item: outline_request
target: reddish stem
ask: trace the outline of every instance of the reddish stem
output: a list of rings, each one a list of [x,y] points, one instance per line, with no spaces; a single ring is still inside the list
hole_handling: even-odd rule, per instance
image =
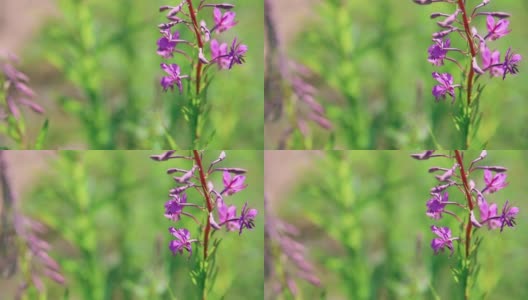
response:
[[[201,38],[199,27],[196,17],[195,11],[192,2],[192,0],[187,0],[187,2],[189,9],[189,14],[190,14],[193,25],[194,30],[198,44],[199,49],[203,49],[203,42]],[[196,94],[198,95],[200,91],[200,87],[202,68],[203,64],[199,59],[197,64],[196,71]]]
[[[206,176],[202,165],[202,161],[198,150],[193,150],[194,159],[198,167],[201,185],[206,202],[206,206],[208,211],[208,216],[213,210],[208,190],[207,189]],[[208,217],[207,216],[206,226],[204,232],[204,253],[203,251],[204,262],[208,257],[208,247],[209,237],[211,229],[211,225]]]
[[[470,242],[471,236],[472,224],[470,219],[471,215],[471,211],[473,210],[473,204],[470,190],[469,185],[467,179],[467,174],[464,167],[461,153],[459,150],[455,150],[455,154],[457,162],[460,167],[460,174],[463,184],[466,197],[470,211],[468,218],[468,223],[466,227],[466,237],[465,242],[466,250],[465,248],[466,258],[470,257],[469,256]]]
[[[469,44],[471,57],[471,62],[468,76],[467,85],[467,101],[468,107],[471,103],[471,97],[473,85],[473,79],[475,74],[474,70],[472,66],[473,59],[474,59],[477,53],[474,45],[471,33],[470,26],[469,18],[468,18],[464,2],[463,0],[458,0],[458,6],[462,13],[463,23],[468,44]]]

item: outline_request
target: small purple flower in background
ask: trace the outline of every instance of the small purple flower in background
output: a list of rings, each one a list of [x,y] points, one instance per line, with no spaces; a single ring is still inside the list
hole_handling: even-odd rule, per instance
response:
[[[307,247],[294,239],[300,234],[296,227],[274,216],[269,207],[267,195],[264,196],[265,213],[265,255],[264,259],[265,269],[265,278],[272,283],[271,289],[273,293],[278,294],[287,289],[295,296],[298,291],[295,279],[303,280],[315,286],[319,286],[322,282],[317,275],[315,266],[307,259],[308,253]],[[280,268],[276,268],[275,265],[280,265]]]
[[[452,97],[452,102],[456,101],[455,100],[454,88],[460,85],[453,85],[453,78],[451,74],[447,73],[443,73],[441,74],[437,72],[432,73],[433,78],[437,80],[440,84],[433,87],[432,92],[437,101],[442,100],[446,98],[446,94]]]
[[[264,3],[265,14],[266,38],[269,50],[265,52],[266,56],[265,59],[266,67],[264,87],[265,101],[265,121],[277,121],[282,116],[284,104],[290,98],[283,88],[286,86],[291,89],[295,97],[292,102],[294,109],[292,119],[295,119],[283,131],[278,143],[278,149],[285,149],[289,138],[297,131],[303,136],[306,137],[310,135],[310,126],[307,125],[311,123],[327,131],[332,131],[333,126],[326,113],[326,109],[316,100],[317,90],[314,85],[310,82],[309,78],[317,78],[321,76],[305,65],[291,59],[285,55],[287,49],[282,45],[276,30],[276,23],[273,17],[272,7],[273,3],[269,0],[265,0]]]
[[[428,200],[426,204],[427,208],[426,215],[435,220],[441,220],[444,213],[453,217],[465,226],[466,242],[466,259],[470,253],[471,232],[487,225],[489,230],[500,228],[502,233],[504,226],[515,227],[515,218],[519,211],[519,207],[511,206],[507,200],[499,216],[498,211],[498,204],[489,202],[486,198],[507,186],[506,177],[507,169],[501,166],[482,166],[478,164],[488,156],[486,149],[467,166],[464,165],[462,152],[455,149],[455,155],[434,154],[432,150],[423,153],[410,155],[415,159],[423,160],[435,157],[441,157],[456,160],[451,168],[439,167],[431,167],[428,172],[432,173],[440,171],[444,174],[435,176],[439,183],[431,189],[432,198]],[[456,238],[451,238],[451,230],[447,227],[431,226],[432,231],[439,237],[432,240],[431,246],[436,254],[447,247],[453,253],[454,249],[452,243]],[[449,195],[447,190],[454,186],[466,203],[462,203],[449,201]],[[470,175],[483,170],[483,188],[477,188],[477,184],[471,179]],[[459,217],[455,211],[444,210],[447,205],[458,207],[468,215],[464,224],[463,218]],[[477,205],[480,218],[480,222],[475,214]],[[456,170],[460,174],[455,174]]]
[[[191,243],[198,241],[196,240],[190,239],[190,232],[186,229],[175,229],[174,227],[169,227],[169,231],[175,238],[176,236],[176,240],[172,240],[169,245],[169,249],[173,252],[174,256],[177,253],[182,254],[184,250],[188,251],[190,257],[192,254],[192,247]]]
[[[44,292],[45,288],[42,279],[43,276],[48,278],[61,285],[66,285],[66,280],[62,273],[60,264],[49,255],[52,246],[45,240],[41,236],[47,233],[48,229],[45,225],[23,214],[20,210],[20,200],[14,192],[8,170],[9,169],[8,162],[5,156],[5,151],[0,151],[0,185],[2,190],[3,200],[2,210],[0,210],[1,223],[0,232],[0,270],[3,276],[9,277],[13,275],[17,270],[21,271],[23,280],[19,287],[17,299],[22,299],[23,293],[32,285],[40,292]],[[20,264],[19,258],[25,262]]]
[[[8,110],[11,114],[11,115],[17,119],[20,117],[20,111],[18,106],[22,105],[27,107],[39,114],[43,114],[44,110],[41,106],[32,100],[35,96],[35,92],[28,86],[29,80],[28,76],[15,68],[13,64],[19,61],[18,57],[9,54],[8,58],[13,63],[5,62],[0,65],[2,73],[5,78],[7,90],[6,95],[6,102]],[[4,108],[0,107],[0,114],[4,114]]]
[[[228,196],[232,195],[242,190],[248,186],[244,184],[246,176],[242,175],[236,175],[232,177],[230,173],[226,171],[225,170],[223,174],[223,178],[224,190],[220,193],[222,194],[225,192]]]
[[[171,150],[158,155],[151,155],[150,158],[155,161],[167,161],[171,159],[180,159],[194,162],[190,169],[172,168],[167,170],[167,174],[180,173],[184,175],[172,177],[178,186],[169,190],[170,200],[166,201],[164,216],[172,222],[179,222],[183,216],[188,217],[204,229],[204,237],[201,242],[206,252],[211,230],[219,230],[225,227],[227,231],[238,231],[241,235],[243,228],[251,229],[255,227],[254,220],[258,213],[257,209],[249,208],[247,202],[243,206],[240,217],[236,215],[237,209],[235,205],[227,205],[224,201],[224,196],[230,196],[248,187],[244,183],[246,170],[239,168],[220,168],[214,167],[227,158],[225,152],[221,152],[218,158],[210,163],[209,168],[204,168],[201,155],[197,150],[193,150],[193,156],[175,155],[175,151]],[[182,254],[184,249],[192,255],[192,249],[191,244],[200,240],[190,238],[191,234],[187,228],[177,229],[170,226],[169,231],[176,239],[169,242],[169,249],[175,254]],[[223,172],[222,180],[224,188],[221,192],[216,190],[212,182],[207,181],[212,175],[219,172]],[[198,218],[193,215],[193,210],[203,215],[201,219],[208,220],[207,225],[201,224]],[[189,193],[192,189],[198,193],[197,199],[193,201]],[[195,203],[196,200],[203,201],[202,205]],[[215,210],[219,221],[214,220]]]
[[[484,181],[486,185],[486,186],[482,192],[482,193],[486,192],[491,193],[493,193],[502,189],[506,187],[508,184],[506,181],[506,177],[507,177],[506,173],[498,173],[494,175],[491,171],[486,169],[485,171],[484,169]]]
[[[174,53],[183,55],[193,66],[193,70],[196,70],[196,80],[192,82],[196,83],[196,93],[199,94],[202,81],[205,76],[202,76],[205,69],[201,67],[213,62],[218,64],[220,70],[232,69],[234,64],[244,64],[244,59],[243,55],[247,52],[248,48],[245,44],[238,43],[234,40],[229,51],[227,44],[221,43],[212,36],[219,35],[237,25],[236,17],[236,13],[232,10],[235,6],[227,3],[217,4],[208,4],[202,1],[195,7],[191,0],[186,0],[181,2],[178,6],[169,6],[167,5],[160,7],[160,12],[169,11],[166,15],[167,22],[159,25],[160,33],[162,36],[157,42],[158,47],[157,54],[165,59],[172,58]],[[187,76],[178,76],[180,71],[179,66],[175,64],[170,65],[179,67],[176,73],[176,67],[172,67],[169,72],[162,63],[162,69],[171,75],[168,77],[163,77],[161,84],[165,92],[176,83],[181,93],[182,89],[181,79],[189,77]],[[180,31],[174,30],[171,34],[171,28],[177,25],[183,25],[194,34],[194,40],[184,40],[180,39]],[[213,8],[212,17],[215,25],[211,28],[208,28],[206,20],[197,20],[203,14],[202,11]],[[190,54],[188,50],[178,50],[178,45],[182,43],[192,47],[195,50]],[[209,59],[206,51],[209,48],[211,56]],[[188,12],[183,11],[184,7],[188,8]]]
[[[451,254],[452,255],[454,251],[452,241],[457,239],[459,238],[455,238],[451,237],[451,230],[447,227],[439,227],[432,225],[431,228],[432,232],[438,236],[438,238],[434,238],[431,243],[431,247],[433,248],[435,254],[438,254],[439,251],[444,251],[444,248],[448,248],[450,250]]]

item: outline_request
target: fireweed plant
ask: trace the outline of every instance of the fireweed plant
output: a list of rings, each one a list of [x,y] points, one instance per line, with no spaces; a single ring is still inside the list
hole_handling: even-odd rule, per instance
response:
[[[502,231],[516,225],[515,219],[519,211],[518,207],[513,206],[508,200],[502,205],[489,201],[490,196],[508,186],[505,167],[480,165],[487,155],[485,150],[475,159],[468,164],[464,162],[463,152],[455,149],[454,154],[437,154],[432,149],[419,154],[412,154],[413,159],[426,160],[434,158],[442,158],[453,161],[453,165],[449,167],[433,167],[429,169],[429,173],[440,173],[435,176],[439,183],[431,189],[431,197],[426,204],[426,215],[435,221],[439,221],[444,218],[454,217],[460,225],[460,234],[456,235],[449,227],[438,224],[430,226],[434,237],[431,242],[431,247],[435,254],[442,252],[448,252],[450,256],[456,255],[457,263],[452,269],[454,279],[461,286],[464,299],[472,299],[470,296],[478,274],[480,265],[477,260],[477,254],[483,238],[476,233],[481,229]],[[483,183],[480,187],[476,181],[478,177],[483,178]]]
[[[265,211],[265,255],[264,259],[265,265],[265,278],[270,282],[271,288],[266,290],[267,299],[275,299],[287,292],[294,297],[299,296],[299,289],[296,280],[302,280],[307,282],[312,285],[317,286],[321,284],[320,280],[316,273],[314,265],[308,259],[308,249],[300,242],[296,240],[300,232],[297,227],[274,216],[270,210],[267,195],[264,199]]]
[[[454,124],[461,135],[461,147],[469,148],[477,133],[481,120],[481,115],[479,111],[479,103],[485,84],[479,84],[479,79],[483,76],[496,77],[503,80],[510,76],[518,74],[518,65],[522,57],[510,48],[501,52],[493,48],[493,42],[509,34],[509,20],[510,14],[506,12],[498,12],[482,11],[492,0],[484,0],[474,6],[469,6],[467,0],[413,0],[416,4],[427,5],[436,2],[451,3],[455,12],[444,13],[438,12],[431,14],[431,19],[440,19],[437,23],[439,30],[432,35],[432,44],[428,49],[428,61],[436,67],[442,67],[446,63],[454,63],[462,72],[461,78],[457,79],[451,73],[440,70],[433,72],[432,76],[436,83],[431,92],[437,101],[448,99],[453,103],[457,102],[458,108],[453,117]],[[486,26],[485,30],[479,30],[474,23],[485,18]],[[456,46],[457,36],[464,41],[464,46]],[[460,100],[456,101],[458,93]]]
[[[48,120],[45,121],[35,141],[31,141],[25,123],[24,115],[21,110],[21,107],[25,107],[40,115],[44,113],[43,107],[33,100],[36,96],[35,92],[29,87],[29,79],[27,75],[17,69],[14,64],[19,63],[18,57],[10,54],[5,62],[0,62],[1,73],[0,82],[0,133],[4,134],[12,140],[16,144],[18,149],[41,149],[43,145],[48,129]],[[4,149],[8,147],[1,145],[0,146]]]
[[[219,70],[231,70],[234,66],[244,64],[244,56],[249,48],[236,38],[227,42],[218,39],[219,35],[237,25],[236,14],[233,10],[234,5],[226,3],[220,4],[212,4],[201,1],[184,0],[174,7],[168,5],[160,7],[160,12],[166,12],[167,23],[159,24],[161,37],[157,41],[157,54],[166,60],[178,56],[177,63],[161,63],[161,68],[165,73],[160,82],[164,91],[177,89],[180,94],[186,93],[188,101],[182,108],[182,112],[189,125],[191,140],[191,144],[196,147],[205,145],[214,133],[204,139],[203,130],[210,108],[207,103],[208,98],[207,91],[212,75],[211,67],[215,66]],[[180,38],[180,30],[190,30],[194,36],[194,40],[185,40]],[[208,25],[205,20],[199,19],[207,14],[213,15],[213,22]],[[191,64],[190,74],[185,74],[181,65]],[[222,101],[229,101],[227,98]]]
[[[311,123],[326,131],[331,131],[333,127],[326,114],[326,110],[316,99],[317,89],[305,78],[313,77],[315,72],[305,65],[287,57],[284,53],[282,44],[277,34],[275,22],[273,16],[272,1],[264,0],[266,33],[268,49],[265,61],[266,65],[265,88],[265,121],[277,121],[285,110],[289,125],[283,130],[279,142],[278,149],[290,148],[294,145],[287,145],[296,143],[300,141],[288,141],[291,139],[300,140],[305,150],[313,147],[313,136],[309,124]],[[288,97],[287,89],[291,90],[292,97]]]
[[[151,159],[158,161],[166,161],[172,159],[182,159],[192,161],[191,169],[169,168],[167,174],[181,173],[181,176],[174,177],[177,186],[169,191],[169,200],[165,202],[165,217],[176,224],[167,229],[172,238],[168,246],[169,250],[175,255],[189,254],[189,258],[198,256],[194,269],[191,273],[192,280],[199,290],[203,300],[207,299],[208,292],[213,285],[218,271],[215,265],[216,253],[221,240],[218,238],[211,240],[217,231],[224,230],[230,232],[235,232],[241,235],[244,231],[255,227],[254,220],[258,212],[256,209],[249,208],[246,202],[237,215],[237,207],[225,202],[225,198],[242,191],[246,188],[245,177],[246,170],[239,168],[226,168],[216,166],[226,158],[226,154],[222,151],[217,159],[211,162],[208,166],[204,165],[201,151],[193,150],[191,156],[176,155],[174,151],[168,151],[159,155],[152,155]],[[184,228],[177,225],[183,216],[191,219],[199,226],[196,230]],[[209,180],[210,175],[222,173],[222,187],[218,188]],[[193,247],[202,247],[203,253],[193,253]],[[197,198],[188,192],[193,190],[198,193]]]
[[[47,227],[43,224],[23,214],[16,194],[13,190],[8,170],[8,163],[5,152],[3,149],[0,153],[0,183],[3,192],[2,195],[3,201],[1,214],[0,239],[0,274],[4,277],[12,277],[18,270],[21,278],[15,299],[34,299],[46,296],[46,286],[43,279],[48,278],[61,285],[65,285],[66,282],[61,270],[60,266],[49,254],[51,247],[49,243],[39,236],[47,233]]]

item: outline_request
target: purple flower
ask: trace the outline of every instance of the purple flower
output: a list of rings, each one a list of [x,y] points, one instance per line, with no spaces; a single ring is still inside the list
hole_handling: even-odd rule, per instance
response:
[[[181,94],[183,88],[182,85],[181,79],[187,77],[187,75],[180,75],[180,67],[176,64],[166,64],[162,63],[161,65],[162,69],[170,76],[164,76],[161,80],[161,84],[165,92],[166,91],[170,88],[172,91],[175,84],[176,84]]]
[[[244,63],[244,59],[243,55],[247,52],[248,48],[246,45],[239,43],[237,45],[237,40],[235,37],[231,45],[229,53],[227,55],[229,62],[230,60],[229,69],[231,69],[234,64],[240,64]]]
[[[172,240],[169,244],[169,248],[173,253],[174,256],[176,253],[183,254],[184,249],[188,251],[190,256],[192,255],[192,248],[191,243],[197,241],[195,240],[191,240],[190,237],[190,232],[186,229],[185,228],[181,229],[175,229],[174,227],[170,227],[169,231],[175,238],[176,236],[176,240]]]
[[[219,33],[223,32],[233,27],[238,23],[235,21],[236,13],[229,11],[225,12],[222,16],[222,12],[219,8],[215,7],[213,13],[216,31]]]
[[[220,196],[217,201],[217,207],[220,225],[221,226],[225,224],[226,226],[227,231],[235,231],[240,229],[240,225],[236,216],[236,208],[234,205],[230,206],[225,205],[224,201]]]
[[[160,38],[157,42],[158,47],[157,54],[165,58],[169,58],[173,57],[173,53],[177,44],[177,40],[178,40],[180,35],[178,31],[176,30],[171,35],[170,29],[162,31],[164,36]]]
[[[233,195],[233,194],[242,190],[248,186],[244,184],[244,182],[246,177],[243,175],[237,175],[233,177],[232,178],[230,173],[226,171],[224,171],[223,175],[223,179],[224,189],[221,194],[225,193],[224,192],[228,195]]]
[[[227,57],[228,51],[228,47],[227,43],[221,43],[221,44],[215,39],[214,39],[210,41],[211,54],[213,58],[212,60],[215,61],[218,65],[219,69],[229,69],[230,64],[230,60]]]
[[[438,219],[442,218],[442,214],[446,205],[448,201],[448,193],[446,192],[442,194],[444,195],[437,194],[433,195],[433,198],[432,198],[427,202],[426,207],[427,205],[427,210],[426,214],[430,217],[434,219]]]
[[[428,52],[429,54],[428,61],[432,63],[433,65],[440,66],[444,64],[444,60],[446,57],[448,50],[446,49],[450,48],[450,39],[448,38],[444,41],[440,39],[436,39],[432,40],[436,43],[429,47]]]
[[[165,217],[173,221],[177,221],[180,220],[180,215],[182,214],[183,210],[184,207],[187,202],[187,197],[185,193],[183,193],[179,195],[173,195],[173,198],[165,203]]]
[[[518,73],[518,69],[517,64],[521,61],[522,57],[520,54],[516,54],[512,52],[511,53],[511,48],[509,48],[505,56],[504,62],[502,67],[504,71],[503,75],[503,79],[505,79],[506,75],[506,74],[510,73],[510,74],[514,75]]]
[[[491,76],[495,77],[499,77],[503,75],[504,71],[502,65],[500,61],[500,51],[496,50],[492,52],[486,45],[483,41],[481,44],[481,54],[483,67],[483,71],[490,71]]]
[[[503,36],[507,35],[510,31],[508,28],[509,24],[509,20],[505,19],[502,19],[497,22],[495,22],[495,20],[493,16],[489,15],[487,17],[487,27],[488,33],[486,37],[493,41],[494,40],[498,39]]]
[[[7,89],[6,102],[9,110],[14,117],[18,119],[20,113],[18,105],[22,105],[27,107],[37,113],[41,114],[45,111],[41,106],[30,99],[35,97],[34,91],[28,86],[29,80],[26,74],[19,71],[10,63],[1,64],[0,66],[1,71],[5,78],[7,85]],[[8,56],[13,62],[17,62],[18,58],[13,55]],[[0,109],[0,114],[2,113],[2,109]]]
[[[239,223],[240,229],[239,234],[241,234],[243,229],[246,228],[251,230],[254,226],[254,219],[256,216],[258,212],[256,209],[249,209],[247,206],[247,201],[242,209],[241,214],[239,219]]]
[[[491,193],[493,193],[502,189],[506,187],[508,184],[506,181],[506,177],[507,177],[506,173],[498,173],[494,175],[491,171],[486,169],[485,171],[484,169],[484,181],[486,185],[487,186],[483,189],[482,193],[486,192]]]
[[[515,217],[518,213],[519,211],[519,207],[509,206],[509,201],[506,201],[503,208],[502,213],[500,216],[501,228],[501,233],[505,225],[509,227],[513,227],[515,224]]]
[[[486,200],[482,197],[479,197],[478,200],[479,209],[480,211],[481,223],[487,223],[488,227],[490,230],[495,229],[500,227],[501,225],[500,221],[496,219],[497,217],[497,206],[495,203],[491,203],[491,205],[488,204]]]
[[[451,230],[447,227],[438,227],[433,225],[431,228],[432,232],[438,236],[438,238],[434,238],[431,243],[431,247],[433,248],[435,255],[436,253],[437,255],[440,250],[443,252],[445,247],[447,247],[451,252],[451,256],[453,253],[453,246],[452,241],[457,239],[459,238],[452,238],[451,235]]]
[[[451,74],[447,73],[443,73],[441,74],[437,72],[433,72],[432,74],[433,78],[437,80],[440,84],[433,87],[433,88],[432,92],[437,101],[445,99],[446,95],[447,94],[451,96],[453,100],[452,101],[453,103],[455,99],[454,88],[459,86],[457,85],[453,85],[453,78]]]

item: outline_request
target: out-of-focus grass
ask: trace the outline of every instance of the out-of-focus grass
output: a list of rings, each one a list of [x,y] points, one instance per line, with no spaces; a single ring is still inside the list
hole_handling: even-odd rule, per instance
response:
[[[435,257],[429,243],[434,236],[429,229],[431,225],[451,226],[454,236],[460,236],[455,219],[446,215],[441,221],[435,221],[427,217],[425,213],[430,188],[436,183],[433,175],[427,173],[428,167],[437,166],[451,167],[451,162],[438,159],[422,162],[411,159],[406,151],[337,151],[326,153],[324,158],[313,160],[312,167],[299,176],[296,186],[290,194],[279,196],[277,205],[282,217],[304,229],[301,238],[311,251],[311,257],[319,266],[323,281],[322,288],[326,290],[329,299],[434,299],[433,287],[442,299],[463,299],[451,275],[450,266],[456,263],[456,258],[445,253]],[[499,202],[499,209],[507,199],[520,208],[516,228],[505,228],[503,232],[481,229],[476,233],[484,238],[479,254],[480,270],[476,290],[486,294],[483,299],[525,299],[528,295],[524,277],[528,269],[524,254],[528,247],[527,228],[525,223],[527,206],[524,200],[524,179],[527,165],[524,151],[488,151],[488,157],[483,165],[500,165],[508,168],[509,187],[489,196],[488,200]],[[300,288],[307,300],[313,287],[307,285]],[[473,151],[465,153],[466,161],[476,158],[480,152]],[[450,200],[461,201],[460,194],[450,191]],[[480,175],[476,178],[477,184],[483,183]],[[481,299],[475,291],[472,298]]]
[[[39,175],[39,181],[26,188],[22,196],[23,210],[52,228],[48,237],[54,247],[51,255],[61,263],[68,285],[70,299],[198,299],[189,274],[193,261],[187,254],[173,257],[168,248],[168,243],[171,237],[167,230],[169,226],[188,227],[194,239],[198,231],[196,224],[186,218],[177,224],[168,221],[163,215],[168,190],[174,186],[172,177],[164,173],[168,167],[189,167],[189,162],[174,160],[163,163],[151,161],[148,156],[155,153],[147,151],[60,151],[58,159],[50,160],[48,169]],[[216,282],[208,299],[219,299],[224,295],[229,299],[263,299],[263,293],[263,174],[262,153],[258,151],[227,151],[227,160],[221,165],[246,168],[248,188],[226,200],[240,208],[246,201],[259,210],[255,228],[240,235],[236,232],[216,232],[215,237],[221,237],[222,241],[216,260],[219,270]],[[48,299],[61,299],[65,289],[51,283],[48,287]],[[218,157],[219,151],[205,152],[205,163]],[[221,173],[211,178],[215,185],[221,185]],[[199,201],[194,193],[189,193],[189,201]],[[194,258],[202,253],[194,244]]]
[[[430,91],[436,82],[431,76],[432,71],[452,72],[457,83],[462,80],[460,71],[451,62],[440,68],[433,67],[427,60],[427,50],[431,43],[431,33],[438,31],[436,23],[428,17],[433,11],[450,13],[454,10],[453,5],[438,3],[431,5],[417,5],[410,1],[383,0],[374,2],[354,1],[325,1],[312,6],[314,18],[307,18],[296,40],[289,41],[287,50],[292,56],[319,72],[325,80],[313,83],[323,91],[328,84],[337,92],[320,95],[335,126],[336,149],[357,149],[460,148],[460,137],[450,116],[455,107],[448,101],[436,103]],[[482,125],[472,146],[478,148],[486,143],[489,149],[522,149],[526,147],[528,129],[524,121],[528,116],[524,106],[528,79],[524,62],[520,63],[520,73],[505,80],[483,78],[478,82],[488,84],[481,99]],[[523,23],[528,15],[528,5],[523,1],[492,2],[484,11],[504,11],[512,14],[510,26],[512,32],[507,36],[490,44],[491,49],[500,49],[503,57],[509,46],[525,57],[528,31]],[[315,148],[322,149],[329,139],[327,134],[320,133]],[[453,45],[465,48],[458,37],[452,36]],[[289,22],[279,11],[276,15],[279,22]],[[480,31],[485,30],[484,18],[478,22]],[[481,2],[474,0],[467,2],[470,7]],[[303,145],[297,144],[290,147],[299,148]],[[453,58],[462,58],[454,53]]]
[[[50,121],[50,133],[45,148],[95,148],[86,137],[80,121],[58,102],[71,98],[69,109],[86,109],[88,99],[78,87],[73,87],[66,74],[55,68],[49,58],[54,55],[68,58],[67,67],[74,70],[96,62],[96,81],[101,83],[95,87],[103,100],[101,110],[105,113],[113,112],[114,116],[111,125],[90,134],[94,136],[106,134],[104,130],[113,131],[113,142],[104,148],[135,149],[168,148],[164,130],[168,132],[183,149],[189,146],[187,126],[182,118],[181,107],[185,95],[181,96],[176,92],[163,93],[158,81],[164,73],[159,66],[163,60],[156,54],[156,42],[160,35],[157,25],[165,20],[163,14],[157,11],[161,5],[177,5],[168,1],[110,1],[93,0],[84,2],[82,6],[93,15],[94,38],[99,50],[85,53],[80,61],[68,59],[75,49],[81,32],[70,31],[73,22],[79,22],[76,18],[62,16],[51,20],[34,38],[31,47],[25,48],[23,59],[26,65],[23,69],[27,70],[40,97],[48,99],[46,106]],[[214,148],[263,149],[263,52],[263,28],[262,3],[258,1],[234,1],[239,25],[220,36],[223,42],[228,42],[235,36],[249,47],[245,64],[228,71],[217,72],[208,93],[211,106],[210,121],[206,126],[208,132],[215,132],[215,136],[209,145]],[[181,63],[186,70],[184,57],[177,56],[170,62]],[[67,32],[74,39],[56,42],[64,37],[63,32]],[[63,0],[56,2],[63,5],[73,0]],[[191,38],[182,29],[183,37]],[[108,47],[100,47],[106,42],[110,43]],[[95,125],[98,120],[91,120]]]

